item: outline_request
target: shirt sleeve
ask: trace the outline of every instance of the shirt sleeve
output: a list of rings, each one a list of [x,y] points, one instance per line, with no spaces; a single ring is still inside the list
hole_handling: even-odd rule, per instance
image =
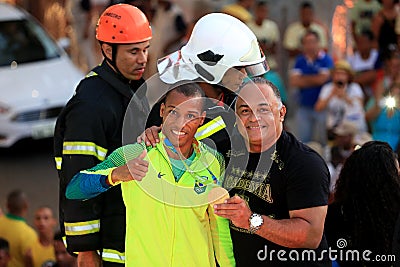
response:
[[[297,58],[296,56],[295,62],[293,67],[290,71],[290,75],[302,75],[302,58],[303,57],[299,56]]]
[[[360,99],[364,99],[364,94],[362,90],[360,85],[358,83],[354,83],[354,82],[350,84],[351,88],[351,90],[349,96],[351,97],[355,97]]]
[[[283,45],[286,49],[291,50],[296,49],[298,44],[297,45],[298,40],[297,39],[296,26],[295,24],[291,24],[287,29],[284,35]]]
[[[319,95],[318,99],[323,100],[327,99],[328,97],[331,93],[333,88],[332,83],[327,83],[329,84],[325,84],[322,88]]]
[[[325,62],[324,66],[325,64],[324,68],[329,71],[334,67],[334,63],[332,58],[327,54],[326,55]]]
[[[270,36],[271,40],[275,43],[278,43],[280,39],[280,34],[279,29],[277,25],[274,21],[270,21]]]
[[[310,151],[299,151],[295,157],[291,161],[288,167],[287,196],[287,204],[289,210],[296,210],[314,207],[327,205],[328,201],[330,177],[329,171],[323,159],[315,153]]]
[[[109,189],[110,187],[106,182],[107,178],[115,168],[126,164],[126,162],[139,156],[144,147],[142,144],[135,144],[131,145],[127,145],[117,149],[105,159],[105,160],[94,167],[87,170],[84,170],[76,174],[68,185],[66,192],[66,197],[69,199],[80,199],[80,200],[93,198]]]

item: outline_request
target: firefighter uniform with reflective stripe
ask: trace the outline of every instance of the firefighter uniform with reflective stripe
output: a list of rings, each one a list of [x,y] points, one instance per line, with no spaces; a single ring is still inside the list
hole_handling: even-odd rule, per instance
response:
[[[107,261],[107,256],[119,255],[124,253],[125,228],[125,208],[122,199],[120,186],[114,187],[106,193],[85,202],[65,199],[65,188],[73,176],[80,171],[94,166],[105,159],[107,155],[117,148],[122,146],[122,130],[125,113],[132,97],[136,98],[135,105],[129,104],[130,111],[136,115],[134,120],[129,120],[130,134],[131,140],[124,141],[134,142],[139,134],[143,131],[149,108],[145,94],[145,90],[136,91],[144,82],[143,80],[135,81],[129,81],[113,71],[104,60],[101,65],[93,69],[91,73],[84,79],[79,84],[74,95],[62,111],[57,121],[54,140],[55,159],[60,179],[60,222],[61,228],[65,227],[68,252],[91,251],[99,251],[103,254],[103,266],[112,266],[114,262]]]

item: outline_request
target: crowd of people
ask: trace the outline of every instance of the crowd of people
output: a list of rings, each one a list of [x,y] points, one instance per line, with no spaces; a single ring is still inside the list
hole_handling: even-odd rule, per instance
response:
[[[54,155],[60,181],[59,227],[51,209],[45,206],[37,208],[33,219],[34,229],[25,222],[29,202],[26,195],[18,190],[9,194],[5,211],[0,217],[0,266],[177,266],[333,266],[396,266],[400,252],[400,171],[398,157],[400,150],[400,54],[397,38],[400,33],[400,16],[396,0],[358,0],[349,13],[352,35],[355,42],[354,53],[343,59],[332,59],[328,47],[330,36],[326,27],[314,17],[314,7],[309,1],[299,4],[299,21],[290,24],[282,35],[268,15],[268,3],[264,1],[238,0],[214,12],[203,14],[188,22],[177,4],[172,1],[160,0],[152,7],[147,0],[125,1],[82,1],[82,7],[99,15],[95,32],[102,61],[85,76],[57,120],[54,138]],[[286,87],[278,71],[277,46],[281,41],[289,56],[289,75]],[[356,258],[331,253],[331,249],[357,252]],[[285,122],[288,109],[294,109],[294,126]],[[146,96],[154,90],[159,95],[155,104]],[[376,262],[377,256],[385,256],[387,261]],[[370,251],[367,259],[362,251]]]
[[[69,254],[62,239],[63,234],[57,230],[57,220],[54,216],[51,208],[44,206],[38,207],[35,211],[33,221],[34,228],[27,223],[27,215],[29,207],[29,199],[23,191],[16,190],[9,193],[6,200],[6,209],[4,214],[0,215],[0,266],[4,267],[11,266],[23,266],[28,267],[45,266],[50,267],[54,266],[73,267],[77,266],[77,262],[74,256]]]

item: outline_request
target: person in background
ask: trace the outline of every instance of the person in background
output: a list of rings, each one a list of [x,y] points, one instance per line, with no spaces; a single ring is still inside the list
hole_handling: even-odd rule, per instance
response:
[[[28,225],[25,220],[28,210],[28,200],[26,194],[20,190],[16,190],[9,193],[7,197],[7,214],[0,217],[0,237],[3,238],[9,242],[11,259],[8,266],[11,267],[22,267],[26,266],[26,255],[29,249],[37,239],[37,235],[33,228]]]
[[[365,104],[369,99],[373,94],[373,86],[377,78],[377,73],[382,67],[380,56],[378,50],[374,48],[375,38],[373,34],[370,30],[365,30],[357,36],[356,41],[356,52],[352,55],[347,58],[347,60],[350,64],[355,73],[354,82],[359,84],[362,88],[364,93],[364,98]]]
[[[57,120],[54,137],[54,151],[56,167],[60,180],[59,188],[60,204],[59,214],[61,231],[66,234],[67,249],[70,253],[79,252],[78,259],[78,264],[88,266],[123,266],[124,262],[125,220],[125,209],[122,198],[120,185],[115,187],[98,198],[82,202],[73,201],[65,199],[65,189],[72,177],[81,170],[89,168],[104,160],[108,154],[122,145],[124,117],[128,108],[138,116],[133,120],[128,120],[125,126],[129,135],[124,141],[129,142],[134,140],[143,130],[149,110],[149,105],[144,91],[138,90],[144,83],[143,74],[146,68],[148,51],[152,34],[149,22],[144,13],[134,6],[127,4],[117,4],[107,8],[100,17],[96,31],[96,37],[99,42],[104,58],[103,62],[92,70],[78,85],[73,96],[61,112]]]
[[[400,143],[400,112],[399,108],[400,100],[400,78],[399,76],[389,89],[385,89],[379,86],[375,92],[375,96],[368,101],[366,108],[366,120],[370,123],[372,136],[373,140],[387,141],[394,151],[398,152]]]
[[[341,152],[341,149],[337,146],[332,146],[331,148],[330,146],[330,151],[329,160],[326,162],[329,170],[330,176],[330,184],[329,191],[330,191],[328,204],[329,203],[330,204],[333,202],[335,186],[337,180],[339,176],[339,174],[345,160],[345,158]]]
[[[276,70],[277,66],[277,62],[276,58],[278,45],[280,38],[280,34],[279,29],[277,23],[269,18],[269,10],[267,2],[258,0],[254,8],[255,17],[245,24],[253,31],[257,38],[259,42],[261,48],[266,56],[268,62],[271,69]]]
[[[400,210],[400,190],[399,163],[396,155],[386,142],[376,141],[369,141],[354,151],[345,161],[336,184],[336,188],[334,196],[334,202],[329,206],[325,226],[326,237],[331,248],[336,248],[339,241],[346,242],[346,251],[370,251],[369,257],[372,261],[366,262],[360,255],[360,261],[347,261],[344,257],[336,259],[341,267],[350,267],[390,266],[395,262],[377,262],[372,260],[377,255],[393,255],[392,248],[395,226]]]
[[[381,8],[381,6],[377,0],[357,0],[354,5],[349,11],[349,18],[351,25],[351,31],[353,39],[356,40],[358,35],[360,35],[363,31],[371,29],[372,21],[376,13],[378,13]]]
[[[54,247],[56,263],[53,267],[76,267],[78,266],[76,257],[73,256],[69,254],[67,250],[63,241],[63,234],[59,231],[55,233],[54,238],[54,244],[53,242]]]
[[[355,123],[346,120],[337,126],[332,132],[332,142],[330,148],[329,146],[330,154],[327,163],[329,170],[331,179],[330,182],[330,194],[329,203],[333,202],[333,198],[335,187],[336,182],[339,176],[340,171],[346,158],[353,152],[356,145],[355,142],[355,138],[358,132],[357,126]]]
[[[78,40],[81,46],[83,54],[86,56],[88,70],[92,66],[100,64],[102,60],[101,50],[96,40],[95,36],[95,32],[96,24],[99,18],[102,13],[107,7],[109,0],[81,0],[80,5],[81,9],[77,15],[80,20],[77,26],[78,32]]]
[[[319,112],[324,112],[326,115],[326,126],[328,137],[332,141],[334,129],[345,121],[349,121],[355,123],[357,126],[357,133],[361,134],[367,131],[367,126],[365,118],[364,105],[364,95],[360,86],[356,83],[352,82],[354,75],[354,73],[349,63],[343,59],[336,62],[332,71],[332,82],[325,84],[322,88],[317,101],[315,104],[315,110]]]
[[[320,92],[323,85],[329,81],[330,77],[330,70],[333,66],[333,59],[321,49],[319,43],[319,35],[315,32],[309,31],[302,37],[303,53],[297,57],[294,67],[291,72],[290,77],[290,85],[298,90],[298,108],[295,117],[298,139],[304,142],[316,141],[325,146],[327,141],[325,115],[319,112],[315,111],[314,107]]]
[[[317,33],[319,37],[320,42],[320,46],[323,50],[328,51],[328,37],[327,32],[323,26],[314,19],[314,8],[310,2],[302,2],[300,6],[299,12],[300,16],[300,20],[289,25],[285,31],[283,41],[283,47],[289,52],[289,57],[293,59],[299,55],[303,52],[302,47],[302,38],[307,31],[313,31]]]
[[[171,0],[157,0],[155,12],[151,21],[152,31],[154,32],[149,53],[148,66],[145,71],[145,77],[149,78],[157,72],[157,60],[162,57],[180,48],[181,42],[187,31],[187,23],[185,20],[183,12],[179,6]]]
[[[383,90],[387,90],[395,83],[398,76],[400,72],[400,53],[397,49],[391,51],[389,56],[383,61],[383,67],[382,71],[379,71],[378,73],[376,82],[374,86],[375,90],[379,91]]]
[[[277,71],[278,66],[276,58],[277,50],[277,46],[280,39],[280,34],[279,29],[277,23],[269,19],[268,18],[268,6],[267,2],[263,1],[258,1],[255,6],[254,10],[255,15],[254,19],[247,23],[247,25],[254,33],[259,41],[260,47],[266,56],[270,69],[269,71],[264,74],[264,78],[270,81],[277,86],[280,92],[283,103],[287,103],[287,95],[284,83],[283,83],[282,79]]]
[[[38,238],[29,250],[27,255],[29,264],[26,266],[40,267],[55,261],[55,253],[53,244],[54,236],[54,230],[57,224],[56,220],[53,215],[53,211],[48,206],[44,206],[39,208],[35,211],[34,218],[34,225],[38,233]]]
[[[2,238],[0,238],[0,267],[7,267],[9,262],[11,258],[10,251],[9,252],[9,248],[10,250],[8,241]]]
[[[222,7],[221,12],[232,16],[235,17],[240,20],[244,23],[247,23],[253,19],[253,16],[250,11],[253,7],[255,0],[237,0],[233,3]]]
[[[383,61],[390,56],[391,51],[393,48],[397,48],[398,39],[398,35],[395,30],[396,21],[400,19],[398,11],[395,6],[398,4],[399,0],[378,0],[382,5],[382,9],[374,15],[372,22],[371,29],[373,33],[377,40],[378,44],[379,53],[381,56],[382,61]]]

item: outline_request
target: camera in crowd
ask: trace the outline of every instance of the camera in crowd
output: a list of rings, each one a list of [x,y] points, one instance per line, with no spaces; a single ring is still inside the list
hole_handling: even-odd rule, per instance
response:
[[[344,88],[347,84],[347,82],[342,81],[338,80],[340,81],[335,81],[334,84],[339,88]]]

